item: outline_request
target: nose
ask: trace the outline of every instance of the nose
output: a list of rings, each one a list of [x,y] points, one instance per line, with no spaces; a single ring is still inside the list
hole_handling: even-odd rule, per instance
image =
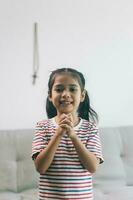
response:
[[[63,90],[62,95],[62,97],[68,97],[66,98],[70,97],[70,94],[68,90]]]

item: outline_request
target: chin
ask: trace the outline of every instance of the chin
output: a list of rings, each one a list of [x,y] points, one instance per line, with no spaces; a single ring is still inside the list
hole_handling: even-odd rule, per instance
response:
[[[72,113],[72,110],[61,110],[60,114],[61,113],[64,114],[62,113],[67,114]]]

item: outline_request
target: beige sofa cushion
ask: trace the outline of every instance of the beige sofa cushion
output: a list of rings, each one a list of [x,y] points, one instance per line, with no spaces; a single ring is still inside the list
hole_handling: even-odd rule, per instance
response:
[[[133,127],[129,127],[131,126],[127,127],[120,127],[119,129],[121,133],[122,142],[123,144],[123,148],[122,159],[125,171],[126,177],[126,185],[131,186],[133,186]]]
[[[104,153],[104,162],[99,168],[94,177],[94,182],[95,186],[101,185],[99,187],[108,188],[115,186],[113,187],[118,187],[126,185],[126,173],[123,161],[123,155],[124,151],[123,146],[123,142],[120,134],[120,130],[117,128],[102,128],[101,130],[100,128],[100,133],[103,151]]]
[[[3,131],[2,131],[0,135],[0,150],[1,154],[0,159],[0,190],[3,191],[9,190],[10,191],[16,192],[17,190],[17,170],[16,155],[15,140],[14,135],[14,133],[12,138],[12,134],[9,133],[11,132]]]
[[[0,137],[0,149],[1,153],[0,168],[0,190],[2,191],[6,191],[19,192],[25,189],[29,189],[32,188],[37,187],[38,177],[37,173],[35,170],[34,164],[31,158],[31,148],[32,144],[33,130],[9,130],[5,131],[1,131]]]

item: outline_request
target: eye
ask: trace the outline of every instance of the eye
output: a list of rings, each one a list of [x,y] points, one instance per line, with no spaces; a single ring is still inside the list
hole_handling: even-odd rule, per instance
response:
[[[63,91],[63,88],[61,87],[58,87],[54,88],[54,92],[55,91],[59,93]]]
[[[77,90],[78,89],[74,87],[70,87],[69,90],[71,92],[76,92]]]

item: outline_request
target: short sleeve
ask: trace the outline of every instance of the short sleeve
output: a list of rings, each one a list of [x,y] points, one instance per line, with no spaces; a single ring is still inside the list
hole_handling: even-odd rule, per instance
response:
[[[32,147],[32,158],[33,160],[36,156],[37,155],[46,147],[47,143],[46,131],[44,126],[43,124],[38,122],[35,128],[35,133],[33,138]]]
[[[102,147],[100,137],[99,131],[98,127],[94,124],[90,127],[92,128],[89,128],[88,133],[87,148],[90,152],[94,153],[95,156],[100,159],[100,164],[103,163],[104,159],[103,158],[102,151]]]

